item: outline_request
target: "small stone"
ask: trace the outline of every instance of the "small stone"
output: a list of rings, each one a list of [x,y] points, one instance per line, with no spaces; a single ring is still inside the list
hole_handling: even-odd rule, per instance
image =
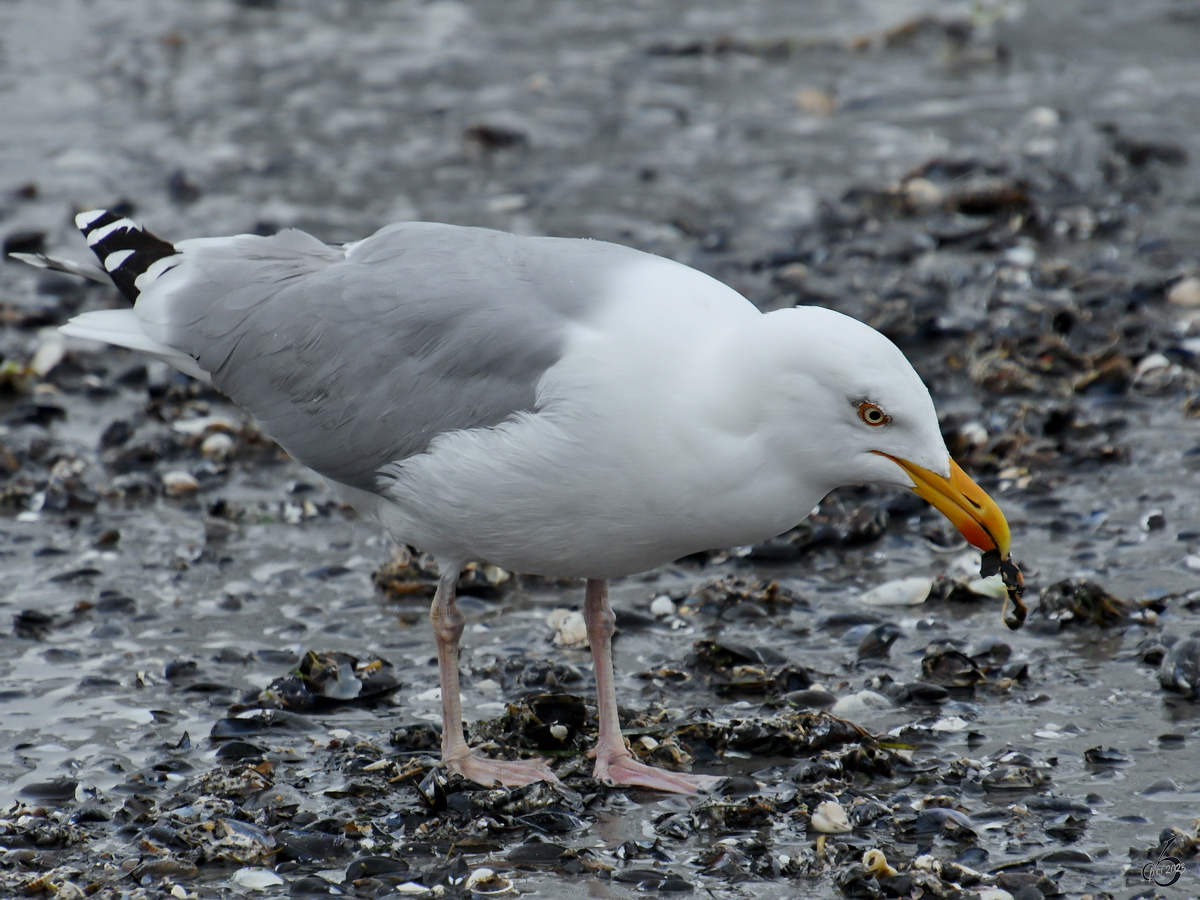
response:
[[[1140,524],[1142,529],[1146,531],[1155,531],[1163,529],[1167,524],[1164,513],[1161,509],[1153,509],[1146,513],[1142,518]]]
[[[1188,307],[1200,307],[1200,278],[1193,276],[1189,276],[1178,281],[1169,288],[1166,295],[1169,303],[1179,306]]]
[[[989,437],[987,430],[981,423],[975,422],[968,422],[958,429],[959,436],[970,446],[976,448],[981,448],[986,445]]]
[[[823,115],[830,115],[836,110],[837,102],[835,96],[828,91],[809,87],[802,87],[795,94],[795,104],[801,111]]]
[[[1023,245],[1017,245],[1006,250],[1003,255],[1006,262],[1022,268],[1030,268],[1036,261],[1036,251],[1031,247]]]
[[[669,596],[663,595],[659,595],[653,599],[650,605],[650,612],[657,618],[661,618],[674,615],[676,612],[676,606]]]
[[[1029,123],[1040,128],[1050,128],[1059,124],[1061,120],[1060,114],[1055,110],[1051,108],[1043,106],[1031,108],[1026,115],[1026,118]]]
[[[228,433],[217,432],[207,436],[200,445],[201,454],[207,459],[214,461],[224,461],[231,455],[234,447],[234,440]]]
[[[186,435],[195,436],[216,432],[236,433],[239,429],[238,423],[226,417],[214,415],[176,421],[172,425],[172,430]]]
[[[910,209],[916,211],[928,211],[940,206],[945,202],[945,193],[940,187],[928,179],[919,177],[906,180],[902,186],[902,196],[904,204]]]
[[[162,477],[163,490],[166,495],[172,497],[181,497],[191,495],[199,489],[199,481],[188,472],[176,470],[165,473]]]

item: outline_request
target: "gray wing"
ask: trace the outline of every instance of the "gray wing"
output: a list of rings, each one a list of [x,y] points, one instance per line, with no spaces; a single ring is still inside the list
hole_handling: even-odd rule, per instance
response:
[[[423,451],[440,432],[497,425],[519,411],[534,410],[536,384],[562,353],[568,323],[602,300],[609,272],[645,256],[637,251],[596,241],[519,237],[491,230],[407,222],[387,228],[342,253],[294,230],[267,239],[250,236],[180,242],[184,262],[174,286],[137,307],[158,324],[162,339],[194,357],[216,386],[251,413],[294,458],[333,480],[375,492],[379,467]]]

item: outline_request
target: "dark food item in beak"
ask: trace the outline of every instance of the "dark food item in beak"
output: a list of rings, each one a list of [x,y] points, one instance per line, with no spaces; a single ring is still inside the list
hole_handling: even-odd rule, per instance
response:
[[[980,575],[985,578],[999,573],[1007,589],[1009,599],[1014,607],[1010,612],[1007,600],[1002,614],[1005,624],[1012,630],[1017,630],[1024,624],[1027,614],[1027,609],[1021,598],[1026,588],[1022,574],[1011,558],[1001,559],[998,550],[993,549],[983,552],[981,562]]]

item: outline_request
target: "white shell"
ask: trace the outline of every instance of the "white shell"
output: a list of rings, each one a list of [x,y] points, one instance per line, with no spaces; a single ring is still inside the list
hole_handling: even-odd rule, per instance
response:
[[[199,487],[199,483],[196,478],[186,471],[174,470],[163,474],[162,479],[163,489],[167,496],[174,497],[185,496],[195,492]]]
[[[970,549],[957,556],[946,565],[945,576],[955,581],[962,581],[978,577],[981,561],[981,552],[975,549]]]
[[[249,867],[238,870],[231,879],[234,883],[251,890],[265,890],[271,887],[279,886],[284,884],[284,879],[269,869],[258,867],[254,868]]]
[[[215,461],[223,461],[230,456],[234,447],[234,440],[228,433],[217,432],[208,435],[203,441],[200,448],[202,455],[207,459]]]
[[[887,582],[865,592],[859,597],[859,601],[870,606],[903,606],[922,604],[928,597],[933,585],[933,580],[925,577],[910,577]]]
[[[172,424],[172,429],[186,435],[197,436],[214,431],[222,431],[235,433],[239,431],[239,426],[237,422],[226,417],[213,415],[177,421]]]
[[[340,665],[337,671],[336,677],[326,681],[323,686],[324,695],[332,699],[347,700],[355,698],[361,693],[362,683],[355,675],[353,667],[347,662]]]
[[[57,327],[40,329],[38,337],[38,345],[28,367],[39,376],[44,376],[54,369],[63,358],[65,350],[65,339]]]
[[[555,609],[547,616],[547,622],[556,630],[551,642],[556,646],[570,649],[587,647],[588,641],[585,621],[581,612],[561,609]]]
[[[868,690],[863,690],[853,694],[839,698],[829,711],[833,715],[852,719],[879,710],[892,708],[894,704],[885,696],[876,692]]]
[[[848,833],[853,830],[843,807],[835,801],[825,801],[818,805],[811,817],[811,828],[816,831],[827,834],[839,834]]]
[[[970,723],[958,716],[942,717],[934,722],[931,728],[934,732],[947,733],[955,733],[964,731],[970,728]]]
[[[485,896],[492,896],[514,892],[514,886],[510,880],[488,868],[481,868],[472,872],[465,881],[464,886],[465,890],[472,893]]]
[[[966,587],[968,591],[979,596],[995,599],[1006,599],[1007,591],[1000,573],[986,578],[975,578],[967,582]]]
[[[669,596],[663,595],[659,595],[653,599],[650,605],[650,613],[657,618],[661,618],[676,614],[676,606]]]
[[[979,900],[1014,900],[1013,895],[1002,888],[992,888],[984,888],[978,892],[978,896]]]

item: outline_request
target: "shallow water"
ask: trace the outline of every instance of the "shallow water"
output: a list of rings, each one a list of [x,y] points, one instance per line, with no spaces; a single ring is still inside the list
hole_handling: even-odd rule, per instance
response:
[[[889,183],[938,155],[1021,158],[1094,184],[1106,145],[1099,122],[1200,155],[1200,64],[1194,51],[1200,12],[1194,3],[748,3],[416,3],[51,0],[0,5],[0,228],[44,230],[52,252],[85,258],[69,213],[128,197],[147,226],[169,239],[298,225],[329,241],[353,240],[394,219],[416,218],[618,241],[683,260],[723,278],[765,307],[794,302],[759,264],[853,185]],[[189,733],[196,772],[216,762],[205,736],[234,700],[287,671],[286,650],[334,649],[389,658],[405,682],[392,707],[315,716],[315,741],[337,727],[381,744],[399,721],[437,720],[430,632],[415,603],[398,606],[376,594],[370,575],[388,555],[388,543],[371,527],[336,510],[289,525],[285,505],[303,497],[328,506],[329,493],[287,494],[290,481],[317,481],[287,461],[266,465],[256,457],[192,501],[159,500],[127,508],[105,500],[95,512],[14,515],[0,519],[1,615],[34,608],[63,617],[105,588],[133,597],[135,612],[83,612],[39,641],[0,636],[1,804],[64,773],[107,795]],[[952,560],[903,523],[864,549],[819,551],[785,566],[743,562],[674,566],[614,586],[615,604],[644,611],[651,597],[730,572],[782,579],[812,601],[812,609],[754,620],[628,630],[617,642],[621,702],[642,708],[665,693],[634,673],[683,658],[706,628],[743,643],[771,646],[847,693],[880,671],[912,681],[932,634],[972,644],[993,633],[1031,663],[1030,685],[955,708],[982,737],[952,731],[920,752],[936,759],[981,758],[1010,744],[1056,760],[1051,788],[1097,810],[1076,847],[1094,859],[1079,869],[1045,866],[1072,896],[1095,890],[1129,897],[1149,886],[1126,873],[1130,847],[1144,853],[1167,825],[1188,830],[1200,804],[1200,705],[1167,695],[1134,656],[1141,629],[1006,634],[997,609],[944,604],[882,612],[903,632],[879,668],[856,664],[857,635],[822,630],[817,622],[873,584],[914,574],[940,574]],[[1197,588],[1198,574],[1184,563],[1200,513],[1199,429],[1172,394],[1078,399],[1094,418],[1125,417],[1126,463],[1063,470],[1046,491],[999,490],[1031,592],[1076,575],[1094,579],[1118,596],[1138,601]],[[1158,276],[1196,267],[1200,186],[1196,164],[1163,170],[1161,194],[1147,194],[1136,241],[1097,237],[1062,252],[1074,258],[1155,269],[1138,248],[1164,240],[1176,255]],[[521,649],[587,666],[586,654],[551,648],[545,613],[580,601],[580,590],[531,586],[510,596],[503,617],[494,603],[472,600],[464,667],[478,672]],[[68,413],[48,430],[53,443],[93,461],[99,435],[112,419],[141,416],[146,390],[122,386],[108,399],[43,393]],[[573,845],[603,848],[654,835],[649,820],[688,801],[639,796],[601,816]],[[628,897],[632,886],[522,871],[513,876],[532,897]],[[785,881],[732,885],[688,872],[703,837],[673,845],[673,868],[721,897],[787,896]],[[932,382],[941,412],[988,420],[993,398],[961,379]],[[220,542],[207,541],[202,509],[219,497],[262,512]],[[37,274],[9,263],[0,268],[0,300],[15,309],[43,303]],[[755,714],[757,703],[719,698],[696,680],[666,696],[670,704]],[[467,717],[493,718],[511,696],[466,673]],[[984,831],[992,864],[1051,849]],[[26,358],[39,339],[35,330],[4,329],[5,357]],[[162,672],[172,660],[196,660],[201,675],[175,687]],[[936,24],[974,17],[975,34],[959,47]],[[884,30],[924,15],[936,26],[888,43]],[[1092,747],[1116,747],[1128,762],[1094,767],[1082,755]],[[1161,627],[1185,635],[1200,622],[1177,604]],[[863,721],[882,732],[919,714],[905,707]],[[1161,896],[1194,897],[1200,877],[1194,867]],[[115,526],[122,534],[115,549],[94,549],[96,535]],[[137,361],[115,350],[105,359],[114,375]],[[1168,525],[1146,532],[1139,522],[1157,507]],[[850,295],[879,288],[847,278],[837,286]],[[728,766],[752,772],[777,761],[743,759]],[[933,372],[940,349],[912,348]],[[336,563],[349,571],[331,578],[311,574]],[[106,848],[121,857],[132,852],[115,835]],[[811,896],[840,896],[825,878]],[[11,191],[35,183],[37,196],[18,198]],[[51,580],[88,566],[99,574]]]

